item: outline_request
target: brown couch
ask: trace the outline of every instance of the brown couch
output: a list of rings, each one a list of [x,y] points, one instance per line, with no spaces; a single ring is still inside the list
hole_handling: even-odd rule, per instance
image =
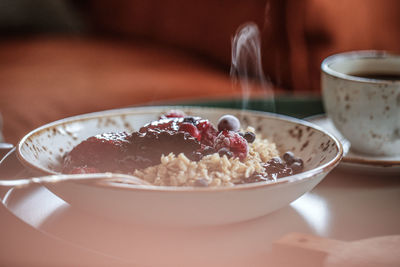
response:
[[[255,21],[262,31],[264,71],[276,86],[290,92],[319,92],[319,66],[322,59],[332,53],[357,49],[384,49],[400,52],[400,20],[397,12],[400,8],[400,2],[395,0],[303,0],[255,0],[241,1],[221,0],[217,1],[149,0],[145,1],[135,0],[94,1],[73,1],[81,12],[90,28],[89,34],[72,37],[68,35],[46,36],[40,35],[1,39],[0,44],[0,111],[4,120],[4,134],[7,141],[14,143],[28,131],[42,124],[71,115],[131,105],[177,99],[225,97],[239,94],[239,90],[233,89],[228,75],[230,60],[230,40],[238,26],[247,21]]]

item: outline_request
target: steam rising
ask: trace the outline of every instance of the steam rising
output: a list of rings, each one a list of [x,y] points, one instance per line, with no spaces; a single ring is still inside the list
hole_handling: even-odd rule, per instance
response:
[[[242,109],[247,109],[251,90],[254,84],[258,83],[261,88],[261,95],[264,97],[268,95],[273,98],[273,92],[263,73],[261,58],[261,47],[260,32],[256,24],[252,23],[245,23],[239,27],[232,41],[232,54],[230,75],[235,84],[239,83],[242,90]],[[275,111],[274,101],[270,102],[264,100],[264,109],[270,111]]]

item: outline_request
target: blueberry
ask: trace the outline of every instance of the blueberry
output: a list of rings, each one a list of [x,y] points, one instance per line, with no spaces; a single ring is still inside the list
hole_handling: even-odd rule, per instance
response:
[[[240,127],[240,124],[239,119],[232,115],[225,115],[221,117],[218,122],[218,130],[221,131],[226,130],[231,131],[235,131],[235,132],[239,131]]]
[[[284,153],[283,158],[288,165],[291,165],[295,160],[296,159],[293,153],[294,152],[288,151]]]
[[[299,163],[301,166],[302,167],[304,167],[304,164],[302,159],[300,158],[296,158],[295,162]]]
[[[244,133],[243,137],[245,138],[248,143],[253,143],[256,137],[257,136],[253,133],[251,132],[248,132]]]
[[[203,155],[209,155],[215,153],[216,151],[213,147],[209,146],[206,146],[203,151],[202,150]]]
[[[299,172],[303,169],[304,165],[302,159],[294,156],[293,152],[287,151],[283,156],[283,158],[288,166],[288,167],[292,169],[294,173],[298,173]]]
[[[301,161],[297,161],[293,162],[290,166],[290,168],[294,171],[292,172],[296,173],[300,172],[303,168],[303,162]]]
[[[183,122],[185,122],[195,124],[197,121],[198,120],[194,117],[190,116],[186,116],[185,118],[184,116]]]
[[[219,155],[222,157],[225,155],[229,158],[231,158],[233,155],[231,151],[229,149],[225,148],[222,148],[218,150]]]

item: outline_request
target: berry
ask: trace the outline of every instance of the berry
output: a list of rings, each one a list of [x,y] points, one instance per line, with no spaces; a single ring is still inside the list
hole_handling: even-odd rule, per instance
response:
[[[218,151],[223,148],[227,148],[232,153],[234,157],[238,157],[240,160],[244,160],[247,156],[248,152],[248,145],[247,141],[236,132],[224,130],[225,131],[220,132],[216,139],[215,140],[214,148]]]
[[[283,158],[287,164],[293,171],[294,173],[298,173],[299,172],[303,169],[304,165],[304,164],[301,158],[295,157],[295,156],[292,151],[288,151],[284,153]]]
[[[301,159],[297,159],[297,161],[293,162],[290,166],[290,167],[293,171],[293,173],[298,173],[302,170],[304,166],[303,165],[303,161]]]
[[[295,157],[293,153],[294,152],[288,151],[284,153],[283,158],[286,162],[286,163],[290,165],[291,164],[295,161],[296,158]]]
[[[220,157],[223,157],[224,155],[228,157],[226,158],[230,158],[234,156],[233,155],[232,153],[228,148],[224,147],[218,150],[218,155],[219,153]]]
[[[185,117],[161,118],[161,119],[149,123],[140,128],[139,132],[144,133],[147,129],[162,130],[178,131],[179,129],[180,124],[185,123],[190,123],[194,125],[197,125],[200,118],[198,117],[193,117],[187,116]]]
[[[199,120],[197,124],[197,128],[200,132],[201,136],[201,144],[208,146],[214,146],[214,141],[218,134],[218,132],[215,128],[211,123],[210,121],[206,120]]]
[[[183,118],[183,122],[189,122],[187,123],[197,124],[200,119],[202,118],[199,117],[187,116]]]
[[[200,141],[201,139],[201,135],[198,129],[192,123],[184,122],[179,125],[179,131],[187,132],[188,133],[193,137]]]
[[[183,111],[179,110],[171,110],[166,113],[160,116],[161,120],[163,118],[181,118],[186,116],[186,115]]]
[[[243,135],[244,139],[247,139],[245,140],[249,143],[253,143],[255,141],[256,135],[252,132],[245,132]]]
[[[225,115],[221,117],[218,122],[218,129],[220,132],[225,130],[232,131],[239,131],[240,129],[240,121],[235,116],[231,115]]]

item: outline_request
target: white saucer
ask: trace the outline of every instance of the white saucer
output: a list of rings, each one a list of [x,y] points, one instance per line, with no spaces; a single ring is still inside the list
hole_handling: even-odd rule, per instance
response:
[[[371,172],[376,174],[377,172],[387,174],[394,174],[400,176],[400,156],[384,157],[386,156],[375,156],[363,154],[360,153],[351,149],[351,143],[345,138],[341,134],[335,127],[332,121],[325,115],[318,115],[307,118],[306,120],[315,124],[323,128],[332,134],[339,139],[343,146],[344,154],[342,161],[339,166],[344,169],[349,170]]]

